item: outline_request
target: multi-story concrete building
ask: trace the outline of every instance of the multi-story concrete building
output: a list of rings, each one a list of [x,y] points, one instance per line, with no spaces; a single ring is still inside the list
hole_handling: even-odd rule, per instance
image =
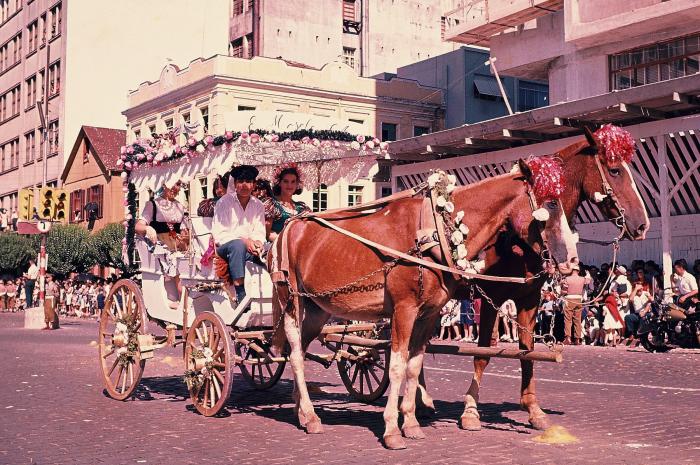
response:
[[[508,111],[496,79],[487,63],[489,58],[488,50],[472,47],[461,47],[457,50],[399,68],[397,73],[398,77],[415,80],[424,85],[441,88],[445,99],[445,127],[450,128],[507,115]],[[548,105],[548,85],[544,82],[508,77],[501,77],[502,84],[512,110],[518,113]]]
[[[345,130],[356,134],[375,135],[385,140],[393,140],[442,129],[442,92],[438,89],[422,86],[414,81],[399,79],[383,80],[358,77],[352,69],[343,63],[334,62],[317,69],[287,63],[282,60],[258,57],[249,60],[225,56],[215,56],[206,60],[196,59],[184,70],[170,64],[163,69],[159,80],[141,84],[138,89],[129,94],[129,104],[124,113],[127,119],[127,141],[186,125],[205,127],[208,134],[217,135],[229,130],[267,129],[264,122],[273,119],[278,127],[305,128]],[[318,193],[304,192],[301,198],[317,209],[333,208],[366,201],[387,193],[388,183],[375,185],[369,178],[349,186],[341,182],[325,187]],[[189,200],[190,211],[194,216],[198,202],[204,197],[212,196],[213,180],[203,176],[191,182]],[[148,195],[141,195],[141,199],[148,199]]]
[[[441,16],[445,9],[446,0],[316,0],[312,2],[305,0],[232,0],[229,55],[246,58],[262,56],[300,62],[311,66],[320,67],[328,62],[342,60],[362,76],[372,76],[385,72],[394,72],[399,67],[453,50],[456,46],[442,40]]]
[[[57,183],[67,156],[83,124],[110,127],[123,127],[124,119],[121,113],[126,104],[126,95],[129,89],[147,77],[157,74],[166,62],[187,63],[194,56],[206,56],[227,51],[229,0],[208,0],[206,9],[201,8],[200,0],[162,0],[145,2],[137,0],[110,2],[87,0],[0,0],[0,205],[8,209],[16,206],[18,189],[41,185],[46,153],[46,179],[51,186]],[[43,109],[48,127],[48,142],[44,145],[38,107]]]
[[[700,0],[633,0],[621,2],[594,0],[472,0],[457,2],[460,6],[446,14],[448,27],[444,36],[448,40],[489,46],[501,73],[522,78],[548,80],[550,85],[550,99],[552,103],[575,100],[595,95],[694,74],[699,71],[700,49]]]

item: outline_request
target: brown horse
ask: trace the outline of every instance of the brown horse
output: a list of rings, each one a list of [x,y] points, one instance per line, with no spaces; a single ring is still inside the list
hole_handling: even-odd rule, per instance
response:
[[[596,204],[607,217],[623,228],[622,233],[631,240],[643,240],[649,227],[649,219],[627,163],[609,167],[599,158],[596,140],[587,132],[588,139],[568,146],[557,153],[563,164],[565,187],[561,200],[567,218],[572,221],[581,203],[586,199]],[[534,280],[525,285],[515,285],[508,283],[496,283],[476,280],[498,307],[507,299],[514,299],[518,309],[518,322],[532,332],[534,328],[541,293],[542,281]],[[533,261],[527,257],[533,253],[524,246],[515,253],[511,247],[492,248],[487,252],[485,274],[507,276],[529,276],[532,272]],[[521,360],[521,370],[522,374],[520,404],[529,414],[529,422],[536,429],[547,429],[549,421],[539,405],[536,394],[533,361]],[[481,427],[477,405],[482,377],[490,358],[474,357],[474,376],[465,397],[465,409],[459,425],[466,430],[477,430]],[[482,299],[481,316],[479,331],[479,346],[497,345],[497,341],[492,336],[498,310]],[[519,331],[519,344],[521,349],[533,350],[534,342],[529,332]],[[422,400],[427,406],[432,407],[432,401],[422,389]],[[606,182],[612,191],[612,195],[600,196],[606,193]]]
[[[441,309],[459,285],[452,275],[403,261],[396,267],[382,269],[392,258],[356,240],[341,234],[310,219],[289,222],[275,244],[275,256],[282,257],[285,246],[289,264],[287,280],[275,283],[274,320],[279,322],[284,308],[284,334],[277,333],[275,344],[279,348],[286,338],[291,348],[290,360],[295,378],[294,394],[299,422],[310,434],[323,432],[320,420],[314,411],[305,383],[303,362],[306,349],[331,315],[347,319],[368,321],[392,317],[392,332],[389,396],[384,414],[385,424],[384,443],[390,449],[405,448],[398,425],[398,400],[400,387],[405,375],[407,392],[401,409],[404,416],[403,434],[413,438],[424,437],[415,416],[415,395],[425,347]],[[540,235],[541,223],[533,219],[529,191],[533,180],[528,165],[520,161],[520,172],[498,176],[470,186],[457,188],[452,195],[456,211],[465,211],[464,223],[471,229],[466,242],[470,260],[492,242],[502,229],[508,229],[533,246],[544,236],[548,247],[563,272],[569,272],[577,259],[574,239],[558,201],[548,201],[543,204],[550,214]],[[342,215],[333,220],[334,224],[362,237],[403,252],[413,249],[422,211],[422,200],[409,198],[391,202],[373,213],[360,215]],[[344,287],[349,283],[357,283],[361,289]],[[343,292],[326,292],[343,287]]]

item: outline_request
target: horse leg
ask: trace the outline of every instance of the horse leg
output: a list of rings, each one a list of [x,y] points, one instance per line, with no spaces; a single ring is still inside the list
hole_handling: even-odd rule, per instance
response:
[[[416,396],[416,408],[417,416],[422,417],[431,417],[436,411],[433,398],[429,394],[427,390],[427,386],[424,373],[424,368],[422,368],[419,375]]]
[[[425,435],[422,431],[416,417],[416,402],[417,392],[419,385],[419,379],[423,373],[423,361],[426,344],[434,327],[435,318],[430,318],[426,320],[419,320],[414,326],[410,348],[410,357],[407,364],[406,373],[405,394],[401,405],[401,409],[404,419],[402,430],[405,437],[412,439],[424,439]]]
[[[460,428],[470,431],[477,431],[481,429],[480,416],[478,410],[479,391],[483,374],[490,360],[488,357],[474,357],[474,374],[468,390],[464,398],[465,404],[465,408],[460,419]],[[497,319],[497,310],[484,302],[482,305],[479,329],[479,336],[478,346],[483,347],[495,346],[498,333],[494,333],[495,326]]]
[[[284,329],[290,346],[291,352],[289,357],[294,376],[295,386],[293,395],[297,408],[295,409],[301,426],[305,428],[307,433],[312,434],[323,433],[323,428],[319,418],[315,412],[309,396],[305,380],[304,371],[304,353],[302,347],[302,341],[300,332],[294,317],[295,316],[285,313],[284,320]]]
[[[405,375],[407,364],[409,343],[416,315],[416,303],[402,303],[395,306],[392,322],[391,353],[389,371],[390,384],[386,407],[383,416],[385,423],[385,431],[383,437],[385,446],[389,449],[405,449],[406,445],[398,425],[399,408],[398,410],[399,391]]]
[[[521,384],[521,394],[520,403],[521,407],[529,413],[529,422],[534,429],[543,430],[549,427],[550,423],[546,415],[540,407],[536,395],[536,391],[534,373],[534,362],[529,360],[521,360],[521,369],[522,373]],[[534,331],[537,310],[537,306],[532,308],[524,309],[518,312],[518,322],[530,331]],[[534,341],[530,332],[521,330],[520,335],[519,348],[526,350],[533,350],[534,346]]]

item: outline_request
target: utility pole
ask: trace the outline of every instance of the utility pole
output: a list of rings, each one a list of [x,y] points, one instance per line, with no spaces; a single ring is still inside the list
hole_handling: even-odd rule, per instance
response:
[[[42,129],[43,146],[42,160],[43,164],[42,171],[42,188],[46,188],[47,184],[47,173],[49,149],[49,133],[48,129],[49,119],[49,84],[50,48],[50,43],[46,43],[46,64],[43,83],[44,89],[43,102],[37,102],[37,109],[39,113],[40,121]],[[45,281],[47,264],[46,247],[46,239],[48,232],[48,228],[41,233],[41,241],[39,261],[39,300],[43,303],[45,299]],[[34,197],[35,203],[41,200],[37,192]]]

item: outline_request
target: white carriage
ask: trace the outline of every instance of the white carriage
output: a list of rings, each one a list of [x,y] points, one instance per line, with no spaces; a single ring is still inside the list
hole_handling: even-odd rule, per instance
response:
[[[212,218],[189,218],[190,244],[187,252],[174,252],[161,245],[151,246],[138,237],[132,237],[125,243],[125,251],[135,249],[140,261],[140,279],[123,278],[113,285],[100,318],[99,337],[99,354],[105,388],[112,398],[124,400],[135,394],[146,363],[157,349],[182,345],[185,368],[184,378],[196,409],[205,416],[215,415],[225,406],[231,391],[234,367],[239,366],[243,377],[257,389],[266,389],[274,385],[282,374],[287,358],[285,354],[272,355],[269,340],[279,326],[272,319],[272,283],[266,269],[255,263],[247,263],[245,282],[246,298],[234,307],[211,264],[201,264],[209,243]],[[313,188],[321,183],[331,184],[341,179],[352,181],[367,174],[380,150],[372,143],[357,150],[358,143],[319,141],[310,138],[297,141],[278,141],[277,137],[227,136],[216,143],[204,138],[191,148],[190,155],[182,155],[164,140],[153,143],[154,152],[174,155],[162,163],[134,163],[124,180],[127,203],[135,190],[156,190],[165,183],[181,180],[187,182],[200,175],[212,173],[223,174],[234,164],[254,164],[269,178],[275,165],[294,160],[306,177],[305,188]],[[360,336],[347,334],[365,332],[377,334],[377,324],[346,324],[327,325],[320,340],[331,352],[323,354],[308,354],[307,358],[322,363],[327,367],[337,360],[341,377],[349,392],[359,400],[372,401],[380,397],[388,385],[386,341],[369,342],[361,347],[351,343]],[[145,159],[149,151],[139,144],[144,153],[132,143],[131,152],[123,156],[123,164],[130,163],[141,153]],[[126,214],[128,227],[132,228],[137,214],[132,195]],[[179,291],[174,276],[178,277],[181,285]]]

